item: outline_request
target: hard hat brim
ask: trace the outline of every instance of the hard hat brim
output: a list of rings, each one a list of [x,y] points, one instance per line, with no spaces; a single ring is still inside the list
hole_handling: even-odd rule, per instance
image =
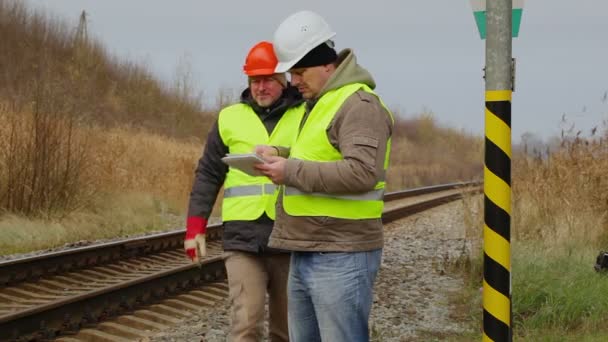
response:
[[[300,58],[286,62],[279,62],[275,68],[274,72],[277,73],[283,73],[289,71],[289,69],[299,61],[303,56]]]
[[[245,70],[244,73],[248,76],[270,76],[276,73],[277,72],[273,69],[269,68],[265,69],[261,69],[249,70]]]

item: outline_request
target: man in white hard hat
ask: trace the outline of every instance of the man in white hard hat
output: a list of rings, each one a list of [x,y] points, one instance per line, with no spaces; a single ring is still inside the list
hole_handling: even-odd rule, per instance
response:
[[[383,228],[381,219],[385,183],[384,178],[388,164],[393,120],[392,115],[373,91],[375,83],[369,72],[357,64],[354,53],[349,49],[336,53],[330,40],[336,35],[321,16],[311,11],[301,11],[290,16],[281,23],[274,35],[274,48],[279,61],[275,72],[290,72],[292,85],[296,86],[307,102],[307,108],[297,136],[291,147],[290,158],[268,157],[268,163],[258,167],[276,184],[284,184],[277,203],[277,218],[268,244],[273,247],[292,251],[288,289],[288,310],[290,341],[311,341],[352,342],[369,340],[368,322],[373,298],[373,285],[380,265],[383,245]]]

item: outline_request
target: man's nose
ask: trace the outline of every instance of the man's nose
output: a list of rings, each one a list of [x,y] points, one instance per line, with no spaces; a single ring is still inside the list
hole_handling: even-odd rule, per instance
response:
[[[268,80],[262,79],[264,80],[261,80],[259,84],[259,88],[262,90],[266,90],[268,87],[271,81],[272,80]]]

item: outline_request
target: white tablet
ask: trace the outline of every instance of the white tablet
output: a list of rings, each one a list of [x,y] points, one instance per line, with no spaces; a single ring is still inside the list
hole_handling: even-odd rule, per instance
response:
[[[222,158],[222,161],[231,167],[238,169],[252,176],[264,176],[261,172],[253,168],[254,165],[264,163],[266,162],[258,155],[254,153],[250,153],[248,154],[228,154]]]

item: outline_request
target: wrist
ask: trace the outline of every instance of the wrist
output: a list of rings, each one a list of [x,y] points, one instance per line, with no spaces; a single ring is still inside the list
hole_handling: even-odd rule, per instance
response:
[[[283,172],[283,184],[289,186],[293,186],[293,185],[290,178],[290,171],[294,164],[296,164],[302,160],[296,160],[287,158],[285,161],[282,172]]]
[[[195,216],[191,216],[187,218],[186,229],[186,238],[192,238],[199,234],[205,234],[206,230],[207,223],[207,219],[203,217]]]

